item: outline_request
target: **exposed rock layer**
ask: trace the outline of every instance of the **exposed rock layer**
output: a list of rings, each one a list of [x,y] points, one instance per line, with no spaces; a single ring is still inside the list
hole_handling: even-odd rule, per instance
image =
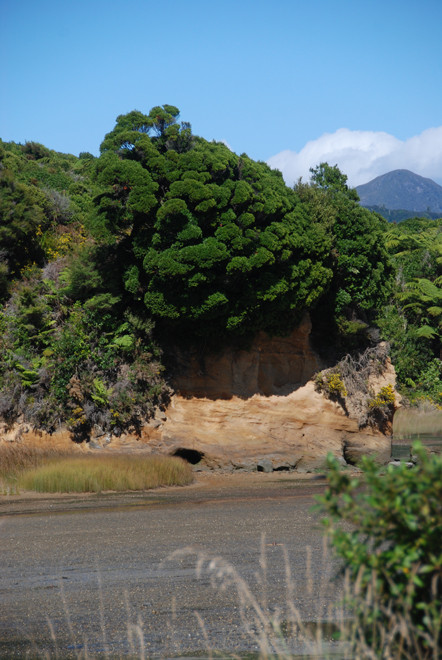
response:
[[[309,343],[310,319],[306,316],[300,326],[287,338],[270,338],[263,334],[259,334],[248,351],[230,349],[217,356],[178,355],[175,393],[166,412],[160,412],[143,427],[140,437],[125,435],[117,438],[96,434],[88,446],[109,451],[140,448],[149,451],[181,455],[208,468],[213,467],[271,470],[284,469],[312,470],[323,466],[327,453],[332,452],[344,462],[356,463],[363,454],[376,454],[383,463],[389,459],[391,451],[391,438],[368,426],[361,434],[357,421],[346,414],[340,405],[317,392],[310,378],[321,366]],[[60,432],[49,439],[44,434],[22,429],[21,441],[29,443],[66,442],[66,432]],[[394,368],[388,362],[386,371],[372,384],[375,391],[388,384],[395,384]],[[10,434],[20,434],[19,429],[11,429]]]
[[[180,356],[179,371],[175,381],[176,395],[172,398],[157,446],[172,453],[186,448],[204,455],[203,462],[211,466],[258,467],[261,461],[271,462],[274,469],[313,469],[322,466],[329,451],[344,460],[355,464],[364,453],[376,453],[381,461],[387,461],[391,452],[391,438],[370,427],[361,433],[356,420],[348,416],[339,404],[316,392],[311,378],[321,367],[318,357],[312,350],[309,341],[311,325],[307,315],[298,328],[287,338],[270,338],[263,333],[259,334],[248,351],[229,350],[220,355],[207,357],[204,361],[193,355],[186,359]],[[389,362],[384,373],[373,386],[377,392],[381,387],[395,382],[394,370]]]
[[[200,397],[212,399],[229,399],[233,397],[249,398],[256,394],[267,396],[288,394],[298,387],[305,384],[320,367],[318,357],[312,350],[309,343],[311,323],[307,314],[299,326],[287,337],[270,337],[264,333],[259,333],[248,350],[227,349],[220,354],[202,356],[195,352],[189,355],[178,352],[174,385],[175,389],[181,396]]]

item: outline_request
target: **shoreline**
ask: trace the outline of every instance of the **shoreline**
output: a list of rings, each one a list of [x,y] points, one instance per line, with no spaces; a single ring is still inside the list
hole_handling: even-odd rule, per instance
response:
[[[196,472],[193,483],[185,486],[168,486],[142,491],[128,491],[124,492],[106,491],[99,493],[39,493],[32,491],[25,491],[17,495],[0,495],[0,516],[43,514],[48,513],[67,513],[71,511],[113,510],[146,506],[178,506],[184,504],[200,504],[204,502],[225,502],[230,500],[273,499],[275,489],[280,497],[291,497],[295,494],[301,496],[309,496],[323,491],[327,482],[325,474],[286,472],[276,472],[268,473],[258,472],[224,473],[215,471],[210,473]]]

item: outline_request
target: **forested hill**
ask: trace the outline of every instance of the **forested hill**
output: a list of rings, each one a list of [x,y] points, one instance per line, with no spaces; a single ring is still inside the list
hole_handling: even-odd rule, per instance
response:
[[[8,422],[20,419],[50,430],[66,423],[77,440],[87,437],[93,425],[116,433],[139,426],[157,406],[166,405],[170,391],[168,386],[170,347],[195,345],[213,351],[228,343],[247,344],[259,330],[283,335],[295,326],[305,311],[311,312],[316,335],[341,350],[365,345],[367,329],[392,296],[394,272],[385,241],[386,221],[358,205],[357,193],[347,187],[345,175],[324,163],[313,170],[311,184],[287,188],[280,173],[243,155],[237,156],[225,146],[193,135],[190,124],[179,121],[179,109],[167,105],[153,108],[148,115],[135,111],[119,116],[114,128],[104,138],[99,159],[86,152],[77,157],[56,153],[37,143],[0,144],[0,289],[1,301],[0,416]],[[435,348],[437,334],[420,339],[428,349],[424,362]]]

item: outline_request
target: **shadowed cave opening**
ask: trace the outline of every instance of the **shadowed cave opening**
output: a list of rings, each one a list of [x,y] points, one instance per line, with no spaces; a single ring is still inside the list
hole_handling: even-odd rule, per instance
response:
[[[197,450],[185,448],[177,448],[173,455],[181,458],[191,464],[195,465],[200,462],[203,457],[204,457],[204,453]]]

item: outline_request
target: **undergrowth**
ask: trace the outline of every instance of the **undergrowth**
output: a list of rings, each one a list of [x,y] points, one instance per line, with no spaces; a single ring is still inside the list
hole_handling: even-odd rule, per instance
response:
[[[375,392],[371,384],[374,378],[381,376],[385,370],[389,353],[389,345],[384,342],[373,348],[368,348],[361,354],[354,355],[348,354],[332,368],[321,371],[315,377],[315,388],[327,397],[341,404],[346,413],[357,419],[360,429],[370,424],[383,429],[392,421],[395,404],[395,395],[393,387],[388,385]]]

